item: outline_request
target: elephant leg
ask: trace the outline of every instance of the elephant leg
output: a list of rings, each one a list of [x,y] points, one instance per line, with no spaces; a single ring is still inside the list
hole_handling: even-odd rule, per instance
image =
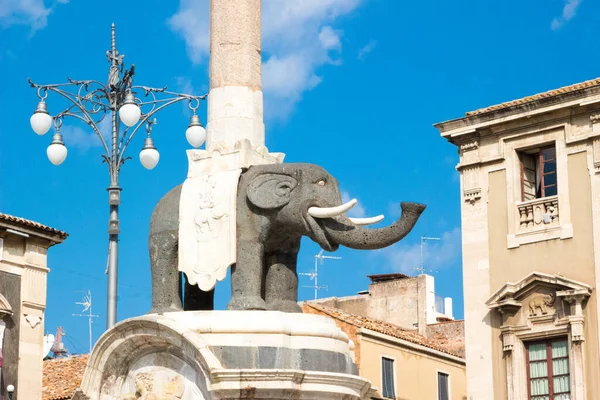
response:
[[[297,244],[293,249],[271,253],[267,258],[267,270],[265,284],[265,298],[267,305],[267,309],[285,312],[296,313],[303,312],[297,302],[298,292],[297,257],[299,249],[299,240]]]
[[[232,296],[230,301],[227,306],[227,310],[266,310],[266,304],[261,295],[263,284],[264,262],[264,246],[261,242],[244,240],[238,236],[237,251],[237,262],[232,266],[231,275],[231,280]]]
[[[181,184],[167,193],[158,203],[153,212],[150,227],[149,246],[152,280],[152,309],[149,313],[159,313],[182,310],[181,293],[181,275],[178,270],[178,240],[179,218],[179,202],[181,190]]]
[[[202,290],[196,285],[191,285],[185,278],[185,286],[183,306],[185,311],[208,310],[214,310],[214,294],[215,292],[214,287],[211,291],[206,292]]]

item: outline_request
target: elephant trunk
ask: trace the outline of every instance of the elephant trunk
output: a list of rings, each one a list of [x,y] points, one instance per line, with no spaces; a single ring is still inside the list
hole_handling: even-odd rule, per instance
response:
[[[403,239],[412,229],[426,206],[422,204],[414,203],[401,203],[402,213],[401,217],[393,224],[387,227],[370,229],[357,226],[349,218],[344,215],[333,218],[326,218],[320,220],[328,238],[333,242],[349,248],[370,250],[375,249],[380,249],[391,245]]]

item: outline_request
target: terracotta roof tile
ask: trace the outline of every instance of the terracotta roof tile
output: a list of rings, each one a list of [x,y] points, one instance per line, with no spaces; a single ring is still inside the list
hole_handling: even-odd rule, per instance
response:
[[[68,234],[67,233],[51,227],[42,224],[37,222],[14,216],[6,214],[0,213],[0,222],[3,221],[9,222],[17,224],[40,231],[50,234],[54,234],[60,236],[63,240],[67,238]]]
[[[600,78],[594,79],[571,85],[552,90],[518,99],[487,107],[466,113],[466,116],[471,116],[488,112],[495,111],[520,105],[538,100],[576,91],[579,90],[589,88],[595,86],[600,85]]]
[[[415,331],[402,328],[398,326],[382,321],[366,317],[356,315],[348,313],[342,310],[329,307],[313,303],[305,303],[305,305],[333,318],[357,327],[367,329],[411,342],[417,344],[458,357],[461,357],[456,351],[449,346],[447,341],[432,338],[428,338],[419,334]]]
[[[45,360],[43,364],[42,393],[42,400],[60,400],[71,399],[76,389],[80,386],[88,361],[88,355],[79,355],[65,358],[59,358],[51,360]]]

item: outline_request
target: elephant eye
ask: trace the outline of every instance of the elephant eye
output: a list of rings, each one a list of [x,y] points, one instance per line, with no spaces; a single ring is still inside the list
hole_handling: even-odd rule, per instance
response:
[[[319,180],[317,183],[319,186],[325,186],[326,182],[324,179]]]

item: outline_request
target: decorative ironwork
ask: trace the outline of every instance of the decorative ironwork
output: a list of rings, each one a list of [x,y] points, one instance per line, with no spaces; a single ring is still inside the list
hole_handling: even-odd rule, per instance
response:
[[[125,69],[123,61],[124,55],[119,53],[116,48],[115,27],[112,23],[111,38],[111,49],[105,53],[110,64],[107,81],[105,84],[97,80],[78,80],[67,78],[67,83],[53,84],[38,84],[28,79],[29,85],[37,90],[37,95],[40,101],[36,113],[47,113],[45,101],[49,92],[57,93],[69,103],[67,107],[52,117],[55,129],[52,145],[64,145],[59,131],[65,118],[73,118],[83,122],[92,128],[102,145],[104,152],[101,156],[107,164],[110,177],[109,194],[110,217],[109,222],[109,259],[107,271],[109,276],[107,319],[108,328],[116,323],[117,252],[119,228],[118,209],[120,201],[119,172],[125,161],[130,158],[125,155],[128,147],[141,126],[145,125],[147,136],[143,151],[156,150],[150,137],[153,125],[156,124],[155,114],[166,107],[179,102],[188,101],[189,108],[193,112],[192,123],[201,126],[196,112],[200,106],[200,102],[208,98],[206,94],[200,96],[169,91],[167,87],[157,88],[132,84],[136,66]],[[129,126],[117,118],[122,111],[122,107],[131,104],[139,106],[139,119]],[[107,117],[111,118],[111,137],[104,137],[100,125]],[[40,130],[35,127],[31,124],[39,135],[44,134],[49,126]],[[65,150],[63,157],[56,162],[50,158],[53,163],[60,164],[66,155]],[[122,122],[125,129],[120,129]]]

